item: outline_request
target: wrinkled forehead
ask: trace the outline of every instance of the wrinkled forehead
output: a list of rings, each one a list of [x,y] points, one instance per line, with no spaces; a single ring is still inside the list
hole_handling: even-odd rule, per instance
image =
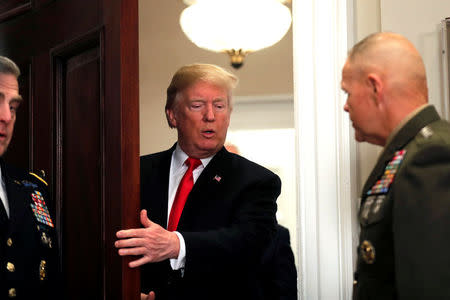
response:
[[[342,69],[342,72],[341,85],[344,85],[346,81],[347,81],[351,78],[352,74],[352,72],[350,64],[347,60]]]
[[[5,89],[12,90],[16,90],[18,93],[18,89],[19,87],[17,78],[12,74],[10,74],[0,73],[0,88]]]

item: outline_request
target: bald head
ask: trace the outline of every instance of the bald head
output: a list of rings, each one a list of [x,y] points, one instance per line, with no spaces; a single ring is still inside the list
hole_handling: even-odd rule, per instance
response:
[[[375,72],[384,80],[385,84],[386,93],[393,97],[405,98],[417,105],[422,105],[428,101],[428,91],[427,87],[425,66],[421,57],[417,50],[411,42],[401,35],[393,33],[382,32],[370,35],[358,43],[350,50],[347,62],[364,74]]]
[[[394,33],[376,33],[367,37],[354,46],[350,51],[347,61],[343,69],[341,86],[348,96],[343,109],[348,112],[355,131],[355,137],[357,141],[364,141],[384,146],[389,136],[405,118],[418,108],[427,103],[428,97],[425,68],[420,55],[411,42],[402,36]]]

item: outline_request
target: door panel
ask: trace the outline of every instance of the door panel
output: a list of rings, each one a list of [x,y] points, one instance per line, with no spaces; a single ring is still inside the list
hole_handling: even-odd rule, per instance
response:
[[[0,54],[10,57],[21,67],[20,92],[25,100],[19,112],[12,144],[4,159],[29,170],[45,170],[53,197],[48,206],[55,217],[59,238],[65,299],[139,299],[139,271],[128,268],[128,259],[120,259],[114,246],[115,232],[120,228],[138,227],[139,194],[138,33],[137,0],[37,0],[33,1],[3,1],[0,5]]]

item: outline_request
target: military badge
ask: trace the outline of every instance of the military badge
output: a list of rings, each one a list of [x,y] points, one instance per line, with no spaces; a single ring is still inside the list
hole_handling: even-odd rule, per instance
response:
[[[41,239],[42,243],[48,247],[48,248],[52,248],[52,241],[51,237],[50,237],[44,232],[42,232],[41,235]]]
[[[38,185],[27,180],[23,180],[22,179],[21,184],[26,187],[30,187],[34,189],[35,189],[39,186]]]
[[[372,187],[372,188],[367,191],[367,195],[370,195],[383,193],[387,193],[391,184],[393,181],[396,173],[400,165],[403,160],[406,150],[403,149],[395,152],[394,156],[390,162],[388,163],[380,180],[377,181]]]
[[[368,241],[366,240],[361,244],[360,249],[360,254],[363,260],[368,264],[373,264],[375,260],[375,249],[371,243]]]
[[[372,205],[375,199],[375,196],[369,196],[365,201],[363,205],[363,206],[360,217],[361,217],[362,221],[367,221],[370,211]]]
[[[386,197],[386,195],[382,194],[384,195],[378,195],[373,206],[372,210],[372,214],[377,214],[379,212],[382,205],[383,204]]]
[[[420,131],[421,135],[426,139],[427,139],[433,135],[434,133],[432,129],[427,126],[423,127]]]
[[[38,222],[45,224],[51,227],[54,227],[53,223],[51,219],[49,211],[45,203],[45,201],[42,195],[39,191],[34,191],[31,195],[33,202],[32,204],[31,202],[31,207],[35,217]]]

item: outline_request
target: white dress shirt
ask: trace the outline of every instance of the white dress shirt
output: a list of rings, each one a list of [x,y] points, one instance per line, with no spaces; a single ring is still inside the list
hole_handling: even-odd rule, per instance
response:
[[[189,156],[177,145],[172,155],[169,178],[168,203],[168,208],[167,223],[169,219],[170,213],[179,184],[182,178],[186,172],[188,168],[184,163]],[[179,232],[175,231],[179,239],[180,243],[180,249],[178,258],[174,259],[170,259],[170,264],[173,270],[178,270],[184,268],[185,264],[186,256],[186,251],[185,242],[183,236]],[[204,169],[214,156],[208,157],[209,158],[200,159],[202,164],[193,170],[193,178],[194,184]]]
[[[1,169],[0,167],[0,177],[1,181],[0,188],[0,197],[6,211],[8,218],[10,218],[10,212],[8,200],[7,196],[5,183],[2,176]]]

